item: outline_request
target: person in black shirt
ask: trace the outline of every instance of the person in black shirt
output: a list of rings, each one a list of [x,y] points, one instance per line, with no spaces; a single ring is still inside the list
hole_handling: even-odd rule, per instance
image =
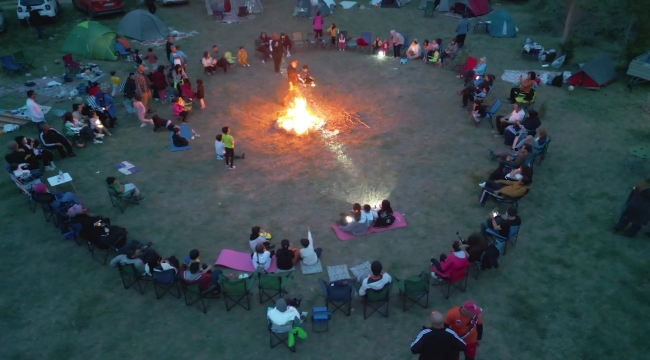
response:
[[[513,226],[521,226],[521,219],[517,215],[517,209],[513,206],[509,206],[505,214],[501,216],[492,216],[486,221],[481,224],[481,231],[484,236],[487,236],[488,234],[486,230],[489,229],[499,234],[504,238],[508,239],[510,234],[510,228]]]
[[[272,56],[274,64],[274,68],[276,75],[280,75],[280,67],[283,55],[284,55],[283,45],[280,39],[276,36],[271,42]]]
[[[48,124],[44,124],[42,130],[39,136],[39,138],[43,146],[49,149],[58,151],[62,158],[68,157],[72,157],[76,156],[72,148],[72,142],[56,130],[51,128]]]
[[[294,248],[290,248],[290,243],[288,239],[283,239],[281,242],[281,249],[277,250],[275,255],[277,259],[277,265],[278,269],[283,270],[288,270],[293,268],[295,264],[300,258],[299,254],[299,250]]]
[[[171,48],[174,46],[173,42],[173,38],[172,36],[168,36],[166,44],[166,52],[167,58],[173,66],[173,62],[170,60],[170,56],[172,52]]]
[[[459,356],[459,352],[465,350],[466,346],[465,342],[452,330],[444,327],[444,315],[435,311],[430,314],[431,327],[423,327],[423,328],[411,345],[411,350],[413,354],[419,354],[419,360],[457,360]]]
[[[31,27],[35,29],[37,32],[38,36],[37,40],[40,41],[42,40],[44,35],[43,26],[43,19],[41,15],[40,14],[39,10],[35,9],[33,9],[29,5],[26,10],[29,12],[29,16],[28,20]]]
[[[284,105],[287,106],[296,96],[296,92],[298,88],[298,75],[297,70],[298,60],[292,60],[287,68],[287,73],[289,85],[289,91],[287,95],[284,99]]]
[[[174,130],[174,134],[172,135],[172,139],[174,146],[179,147],[187,146],[191,142],[180,135],[180,128],[175,126]]]

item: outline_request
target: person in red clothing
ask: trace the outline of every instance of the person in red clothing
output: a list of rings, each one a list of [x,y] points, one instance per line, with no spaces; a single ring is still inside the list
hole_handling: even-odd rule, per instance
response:
[[[469,266],[468,259],[469,255],[465,249],[467,245],[463,245],[458,239],[452,243],[452,252],[448,255],[444,254],[440,254],[439,260],[432,257],[430,269],[432,271],[431,275],[436,279],[443,278],[452,279],[452,273],[463,271]]]
[[[167,82],[165,72],[165,65],[160,65],[157,69],[152,75],[152,79],[153,87],[157,92],[159,100],[164,104],[166,101],[165,91],[167,87]]]
[[[201,264],[197,262],[193,262],[188,266],[182,263],[180,271],[182,279],[186,284],[191,285],[197,283],[199,284],[199,290],[203,292],[211,289],[216,293],[220,292],[221,288],[218,282],[219,275],[223,273],[218,269],[212,269],[211,265],[204,269],[201,268]]]
[[[473,360],[476,354],[476,350],[479,345],[482,338],[483,328],[481,315],[482,309],[476,305],[473,301],[465,301],[462,306],[454,307],[447,312],[445,319],[445,327],[454,331],[460,338],[464,340],[466,344],[466,348],[464,352],[465,360]]]

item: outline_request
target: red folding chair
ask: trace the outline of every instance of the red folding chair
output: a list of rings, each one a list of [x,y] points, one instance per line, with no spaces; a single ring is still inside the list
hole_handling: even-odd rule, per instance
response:
[[[73,54],[67,54],[62,57],[66,71],[66,73],[71,75],[75,75],[80,72],[81,68],[81,63],[78,63],[73,60],[72,55]]]
[[[473,57],[469,56],[467,62],[463,67],[460,68],[461,73],[465,73],[475,68],[477,63],[477,59]]]

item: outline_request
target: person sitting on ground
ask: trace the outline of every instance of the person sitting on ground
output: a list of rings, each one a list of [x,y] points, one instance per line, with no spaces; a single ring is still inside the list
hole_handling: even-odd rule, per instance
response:
[[[257,244],[262,244],[267,250],[272,250],[275,246],[271,244],[270,239],[270,234],[262,230],[261,230],[260,226],[253,226],[251,230],[251,234],[249,238],[249,245],[252,251],[256,251]]]
[[[370,206],[366,204],[362,211],[360,203],[354,203],[352,210],[348,213],[341,213],[341,223],[345,224],[347,225],[340,225],[339,229],[343,231],[352,233],[353,235],[358,236],[363,235],[367,230],[374,219]]]
[[[216,61],[214,62],[215,70],[219,68],[221,68],[225,74],[227,71],[231,64],[225,56],[223,56]]]
[[[24,136],[16,136],[15,141],[18,146],[14,152],[20,153],[17,159],[18,161],[6,161],[9,163],[16,162],[21,163],[25,162],[25,156],[30,162],[35,161],[39,161],[43,163],[46,171],[50,171],[56,169],[56,167],[53,161],[53,156],[52,152],[46,149],[38,149],[39,142],[32,138],[27,138]],[[28,158],[27,155],[31,155]]]
[[[379,36],[378,35],[374,41],[373,40],[372,47],[372,53],[373,55],[382,49],[382,42]]]
[[[218,293],[221,291],[221,287],[217,280],[222,273],[221,269],[213,269],[211,265],[208,266],[202,269],[201,264],[197,262],[193,262],[188,266],[182,263],[181,268],[183,281],[187,284],[190,285],[198,283],[200,292],[204,292],[212,289],[213,292]]]
[[[467,252],[468,256],[468,261],[471,263],[482,260],[481,259],[482,254],[488,249],[488,245],[487,241],[483,235],[478,233],[475,233],[470,235],[467,239],[463,241],[461,247]]]
[[[486,69],[486,57],[481,57],[478,64],[474,68],[467,71],[463,74],[456,76],[460,79],[464,79],[464,86],[467,86],[469,82],[473,82],[475,76],[481,77],[484,76]]]
[[[433,42],[429,42],[429,40],[425,39],[423,43],[423,61],[426,63],[430,62],[429,59],[430,57],[434,57],[434,52],[438,51],[438,47],[436,41],[435,43],[435,39]],[[436,57],[436,62],[437,60],[437,55]]]
[[[264,244],[258,243],[255,248],[255,251],[252,256],[252,263],[254,268],[262,267],[265,271],[269,269],[272,261],[272,257],[274,254],[274,252],[270,252],[265,248]]]
[[[439,260],[434,257],[431,258],[430,263],[431,276],[435,279],[439,279],[443,278],[448,279],[452,278],[454,273],[458,271],[464,271],[468,266],[468,259],[469,255],[462,244],[460,240],[455,240],[452,244],[452,250],[449,255],[444,254],[440,254]]]
[[[319,248],[314,249],[314,242],[310,231],[308,228],[308,238],[301,238],[300,242],[303,248],[299,250],[300,256],[302,260],[302,265],[306,265],[309,266],[317,264],[318,260],[321,256],[323,249],[319,247]]]
[[[393,210],[389,201],[385,199],[382,202],[379,209],[376,211],[375,222],[373,226],[376,228],[381,228],[390,227],[395,221],[395,217],[393,214]]]
[[[121,184],[115,177],[107,177],[106,180],[108,187],[113,189],[116,193],[118,197],[133,192],[134,199],[139,202],[145,199],[144,195],[140,195],[140,190],[132,183]]]
[[[515,122],[523,120],[525,116],[525,112],[518,103],[513,103],[513,110],[510,114],[506,116],[498,115],[496,118],[496,130],[492,130],[493,133],[495,133],[495,137],[502,136],[507,126],[511,124],[515,124]]]
[[[536,80],[536,74],[533,70],[527,73],[528,77],[524,80],[522,75],[519,76],[519,87],[515,87],[511,88],[510,94],[508,99],[513,105],[516,101],[516,97],[521,94],[528,94],[536,83],[535,78]]]
[[[407,50],[406,53],[408,59],[417,59],[421,57],[422,53],[421,48],[417,41],[418,40],[413,40],[411,44]]]
[[[510,233],[510,228],[513,226],[521,226],[521,220],[519,216],[517,216],[517,208],[513,206],[509,206],[506,211],[506,213],[500,216],[496,213],[492,212],[487,220],[481,223],[481,232],[483,236],[487,236],[488,234],[486,230],[489,229],[497,233],[503,237],[508,238]]]
[[[358,292],[361,297],[365,296],[368,289],[375,290],[380,290],[384,288],[384,286],[392,282],[391,276],[387,273],[383,271],[382,264],[378,261],[373,261],[371,264],[371,274],[365,275],[360,276],[357,280],[360,284]]]
[[[71,157],[76,156],[72,148],[72,142],[55,129],[51,128],[47,123],[42,126],[42,130],[39,136],[40,141],[43,146],[49,149],[53,149],[58,151],[62,158]]]
[[[298,74],[298,79],[302,84],[310,86],[314,86],[315,82],[314,78],[310,76],[309,70],[307,65],[303,65],[302,70],[300,74]]]
[[[172,111],[174,116],[180,118],[183,124],[187,123],[187,118],[189,114],[189,113],[185,108],[183,104],[181,104],[180,97],[175,97],[172,101]]]
[[[267,317],[273,324],[282,326],[287,324],[291,322],[297,321],[298,324],[306,319],[297,311],[296,307],[298,307],[300,302],[296,299],[292,299],[288,301],[283,298],[279,298],[276,302],[275,307],[267,312]]]
[[[444,51],[440,56],[440,60],[439,64],[441,64],[442,65],[445,58],[454,59],[456,55],[458,50],[458,46],[455,38],[452,38],[449,45],[447,47]]]
[[[177,147],[182,147],[190,145],[190,141],[186,139],[182,136],[180,134],[180,130],[181,130],[178,126],[173,129],[172,141],[173,145]]]
[[[282,239],[281,242],[281,248],[276,251],[277,265],[278,269],[283,270],[289,270],[293,268],[295,264],[300,258],[299,249],[290,247],[290,243],[288,239]]]
[[[171,120],[168,120],[164,119],[158,115],[154,115],[152,119],[154,124],[154,128],[153,130],[154,132],[160,128],[165,128],[169,130],[170,131],[174,131],[175,126],[174,125]]]
[[[530,178],[523,176],[518,180],[496,180],[498,181],[489,180],[484,183],[478,184],[483,188],[479,200],[480,205],[484,205],[489,196],[505,196],[511,199],[518,199],[525,195],[530,188],[531,183]]]
[[[214,75],[215,73],[214,61],[210,55],[208,51],[205,51],[201,60],[205,74]]]

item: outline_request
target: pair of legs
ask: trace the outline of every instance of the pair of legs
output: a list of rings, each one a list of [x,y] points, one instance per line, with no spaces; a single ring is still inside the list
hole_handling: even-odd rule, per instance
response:
[[[498,115],[496,119],[496,128],[498,132],[499,135],[503,135],[504,132],[507,127],[512,124],[505,117],[501,115]]]
[[[266,62],[270,57],[270,52],[268,48],[268,47],[263,44],[256,50],[262,53],[263,57],[262,62]]]
[[[189,112],[187,111],[183,111],[178,115],[181,119],[182,124],[183,123],[187,123],[187,117],[189,116]]]
[[[401,49],[402,45],[400,44],[394,44],[393,46],[393,50],[394,58],[400,58],[401,56]]]
[[[131,183],[128,183],[123,185],[124,189],[124,194],[127,194],[132,192],[136,200],[141,201],[139,200],[143,200],[144,196],[141,196],[140,191],[135,185]]]
[[[458,34],[456,37],[456,41],[458,45],[459,48],[462,48],[464,46],[464,42],[466,37],[466,34]]]
[[[431,258],[430,260],[431,266],[434,266],[440,273],[444,273],[444,272],[441,267],[441,263],[445,261],[447,259],[447,255],[443,253],[441,253],[439,257],[439,259]]]
[[[517,87],[513,87],[512,89],[511,87],[510,94],[508,100],[512,103],[516,102],[515,98],[522,93],[521,89]]]
[[[277,53],[277,52],[273,54],[274,70],[276,74],[279,74],[280,72],[280,67],[282,59],[282,53]]]
[[[231,168],[235,168],[234,165],[234,148],[230,148],[226,147],[225,150],[226,151],[225,156],[226,166],[228,166]]]
[[[407,54],[407,58],[410,59],[416,59],[420,57],[421,56],[417,55],[412,52],[408,52]]]
[[[211,75],[215,74],[216,69],[215,66],[205,66],[204,68],[204,72]]]
[[[630,237],[634,237],[642,228],[643,224],[632,222],[632,214],[630,209],[626,208],[614,228],[616,232],[620,231],[624,229],[631,223],[631,227],[627,231],[626,236]]]
[[[61,142],[61,146],[57,145],[50,146],[46,146],[47,149],[55,150],[58,151],[62,158],[64,158],[70,156],[75,156],[71,145],[66,138]]]
[[[488,198],[488,197],[493,196],[488,193],[488,191],[491,193],[504,187],[505,185],[496,182],[492,180],[487,180],[489,181],[486,181],[482,191],[479,198],[479,203],[483,206]]]
[[[313,29],[314,31],[314,36],[316,41],[323,37],[323,30],[321,29]]]
[[[148,106],[150,99],[151,101],[151,95],[152,97],[151,91],[146,91],[148,92],[143,92],[141,95],[141,101],[143,104],[146,110],[148,110]]]
[[[160,89],[157,89],[158,97],[162,104],[165,104],[166,102],[166,89],[164,88]]]
[[[505,173],[504,175],[505,160],[500,160],[499,164],[495,170],[490,174],[488,180],[492,181],[500,179],[504,179]],[[497,190],[499,189],[495,189],[493,190]]]
[[[469,70],[460,76],[464,79],[464,86],[468,86],[466,85],[473,79],[475,74],[474,70]]]

